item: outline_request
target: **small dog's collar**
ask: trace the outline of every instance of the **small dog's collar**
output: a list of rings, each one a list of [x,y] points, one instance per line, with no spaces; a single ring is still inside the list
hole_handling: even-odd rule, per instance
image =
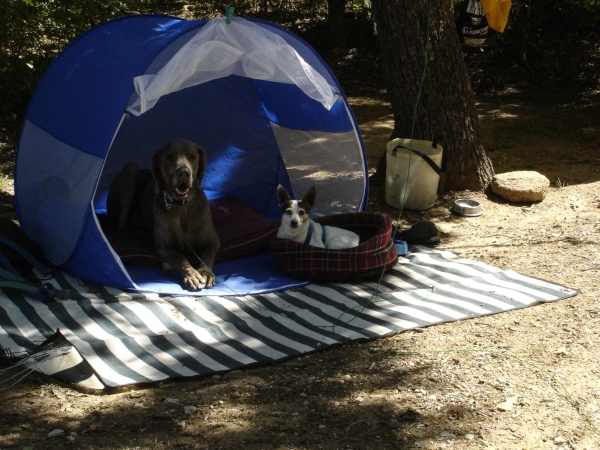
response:
[[[192,194],[189,198],[180,200],[176,199],[164,190],[163,191],[163,197],[165,204],[166,210],[170,210],[172,204],[185,205],[195,197],[196,191],[195,189]],[[196,178],[196,186],[199,190],[200,187],[200,183]]]
[[[309,225],[307,235],[304,242],[305,244],[309,244],[311,240],[312,234],[312,226]],[[322,228],[322,239],[323,245],[325,245],[326,233],[325,227],[323,225]]]

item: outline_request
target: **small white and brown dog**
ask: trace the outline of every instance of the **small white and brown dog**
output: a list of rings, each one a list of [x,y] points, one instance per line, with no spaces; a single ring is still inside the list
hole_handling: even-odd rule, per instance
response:
[[[339,249],[350,248],[358,246],[360,238],[356,233],[340,228],[329,226],[323,226],[309,218],[309,212],[314,207],[316,199],[316,187],[314,186],[309,189],[301,201],[291,199],[288,193],[283,186],[279,185],[277,191],[277,195],[278,203],[282,211],[282,218],[281,225],[278,231],[277,237],[283,239],[287,239],[311,245],[322,248],[333,249]]]

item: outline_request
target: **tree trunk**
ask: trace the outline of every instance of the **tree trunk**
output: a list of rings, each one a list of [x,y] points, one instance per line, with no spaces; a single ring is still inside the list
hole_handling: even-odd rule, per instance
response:
[[[491,181],[493,174],[493,167],[483,148],[475,103],[453,16],[451,0],[373,0],[373,9],[381,44],[383,63],[387,79],[388,95],[394,113],[395,125],[391,139],[398,137],[428,140],[439,139],[443,144],[443,156],[447,165],[447,171],[440,181],[440,191],[467,189],[477,191],[485,189]],[[423,79],[428,28],[430,37],[426,71]],[[415,113],[415,105],[423,78],[422,90]]]
[[[345,0],[327,0],[328,10],[327,21],[329,32],[329,47],[332,49],[346,49],[346,45],[347,47],[344,25],[345,17]]]

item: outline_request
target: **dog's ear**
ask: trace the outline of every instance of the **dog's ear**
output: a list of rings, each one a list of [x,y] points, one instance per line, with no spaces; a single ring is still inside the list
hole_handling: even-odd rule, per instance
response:
[[[200,182],[202,181],[205,173],[206,167],[206,158],[207,160],[206,152],[203,148],[198,145],[194,144],[194,146],[198,154],[198,167],[196,177]]]
[[[316,202],[316,187],[312,186],[307,192],[304,197],[303,201],[309,208],[313,208]]]
[[[280,184],[277,189],[277,194],[278,204],[281,208],[282,207],[288,202],[291,200],[289,195],[285,188]]]
[[[155,192],[157,195],[160,191],[160,189],[164,189],[163,182],[163,178],[161,170],[161,164],[162,154],[167,148],[169,144],[159,148],[155,151],[151,157],[150,166],[151,172],[155,181]]]

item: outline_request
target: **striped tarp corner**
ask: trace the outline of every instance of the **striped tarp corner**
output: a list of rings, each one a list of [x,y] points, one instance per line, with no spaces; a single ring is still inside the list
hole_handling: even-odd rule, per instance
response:
[[[35,355],[45,341],[56,339],[57,330],[82,359],[60,365],[61,353],[69,354],[63,342],[54,349],[49,362],[45,359],[44,372],[96,388],[146,383],[178,377],[206,376],[237,369],[280,361],[351,341],[376,339],[410,329],[497,313],[576,296],[577,290],[459,257],[453,252],[414,246],[406,257],[400,257],[397,265],[378,278],[358,283],[320,283],[281,292],[248,296],[163,297],[128,293],[76,279],[63,272],[57,274],[53,281],[59,288],[72,290],[71,299],[44,303],[16,292],[0,292],[0,348]],[[28,366],[37,370],[43,369],[41,360]]]

